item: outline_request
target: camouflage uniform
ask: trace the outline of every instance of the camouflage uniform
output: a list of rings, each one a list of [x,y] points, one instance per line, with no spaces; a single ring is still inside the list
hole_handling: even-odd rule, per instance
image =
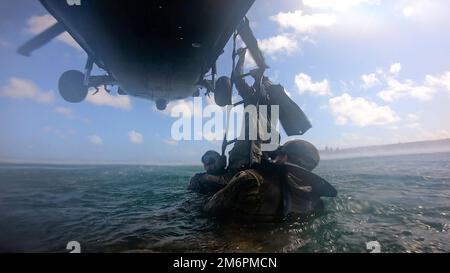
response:
[[[280,187],[280,180],[276,175],[267,173],[253,169],[248,169],[239,172],[234,176],[227,185],[213,196],[204,206],[204,211],[210,215],[219,216],[226,216],[247,221],[272,221],[280,218],[282,207],[282,203]]]

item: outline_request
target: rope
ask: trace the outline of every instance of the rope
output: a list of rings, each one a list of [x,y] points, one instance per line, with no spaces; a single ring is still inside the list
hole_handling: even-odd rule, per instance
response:
[[[233,43],[232,56],[232,60],[231,79],[230,77],[231,85],[231,92],[233,91],[234,85],[234,72],[236,60],[236,41],[238,34],[236,30],[233,35]],[[227,132],[228,134],[230,124],[229,120],[231,115],[231,108],[233,107],[227,106],[226,107],[227,112],[226,119],[226,123],[227,123],[223,141],[222,146],[222,156],[224,156],[225,155],[225,151],[228,145],[227,136]]]

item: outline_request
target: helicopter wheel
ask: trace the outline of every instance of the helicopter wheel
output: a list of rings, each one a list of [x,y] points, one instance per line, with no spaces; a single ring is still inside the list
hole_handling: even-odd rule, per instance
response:
[[[66,102],[77,103],[82,102],[86,98],[88,91],[88,87],[84,85],[84,75],[82,72],[75,70],[71,70],[64,72],[61,76],[59,80],[59,90],[60,94]]]
[[[168,104],[167,100],[163,99],[158,99],[156,102],[156,106],[159,111],[162,111],[166,109],[167,108],[167,104]]]

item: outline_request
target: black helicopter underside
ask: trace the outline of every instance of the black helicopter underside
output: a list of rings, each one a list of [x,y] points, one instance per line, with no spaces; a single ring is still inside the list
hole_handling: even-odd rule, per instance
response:
[[[118,1],[103,0],[87,1],[81,1],[81,6],[69,6],[66,1],[54,0],[40,0],[43,5],[74,38],[97,65],[107,71],[127,93],[134,96],[153,97],[158,95],[147,94],[157,90],[170,91],[170,87],[183,84],[188,85],[196,85],[212,67],[236,28],[254,2],[254,0],[232,0],[220,1],[216,0]]]

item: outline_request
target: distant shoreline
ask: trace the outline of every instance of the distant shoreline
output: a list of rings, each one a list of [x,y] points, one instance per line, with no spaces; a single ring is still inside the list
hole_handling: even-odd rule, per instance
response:
[[[444,139],[440,140],[423,141],[404,143],[381,145],[339,149],[320,150],[320,154],[321,160],[333,160],[357,158],[383,157],[392,156],[429,154],[446,153],[450,153],[450,139]],[[0,160],[0,165],[43,165],[66,166],[142,166],[165,167],[177,166],[184,167],[201,167],[201,164],[197,163],[150,163],[128,162],[67,162],[48,160],[49,161],[4,160]]]
[[[160,167],[202,167],[202,165],[198,164],[161,164],[139,163],[115,163],[101,162],[95,163],[89,162],[91,163],[69,162],[64,163],[62,162],[30,162],[22,161],[24,162],[14,161],[0,161],[0,165],[25,165],[48,166],[137,166]]]
[[[373,155],[360,155],[341,157],[322,157],[321,160],[323,161],[327,161],[344,160],[349,159],[368,158],[374,158],[381,157],[379,158],[390,157],[407,156],[420,155],[424,155],[443,154],[450,154],[450,151],[438,151],[434,152],[427,152],[407,153],[400,154],[398,153],[393,154]]]
[[[127,166],[134,167],[138,166],[153,167],[190,167],[201,168],[202,166],[198,164],[158,164],[149,164],[127,163],[108,163],[104,162],[98,163],[63,163],[41,162],[0,162],[0,166],[54,166],[65,167],[63,166],[77,167],[75,166],[83,167],[116,166]],[[435,152],[410,153],[398,154],[372,155],[357,155],[353,156],[333,157],[321,157],[321,161],[330,161],[352,159],[361,158],[394,157],[398,156],[421,155],[444,154],[450,153],[450,151],[439,151]]]
[[[323,160],[341,159],[348,158],[373,157],[402,155],[432,154],[433,153],[443,153],[450,152],[450,139],[444,139],[440,140],[423,141],[403,143],[382,145],[361,147],[341,149],[338,148],[334,149],[328,148],[319,152]]]

